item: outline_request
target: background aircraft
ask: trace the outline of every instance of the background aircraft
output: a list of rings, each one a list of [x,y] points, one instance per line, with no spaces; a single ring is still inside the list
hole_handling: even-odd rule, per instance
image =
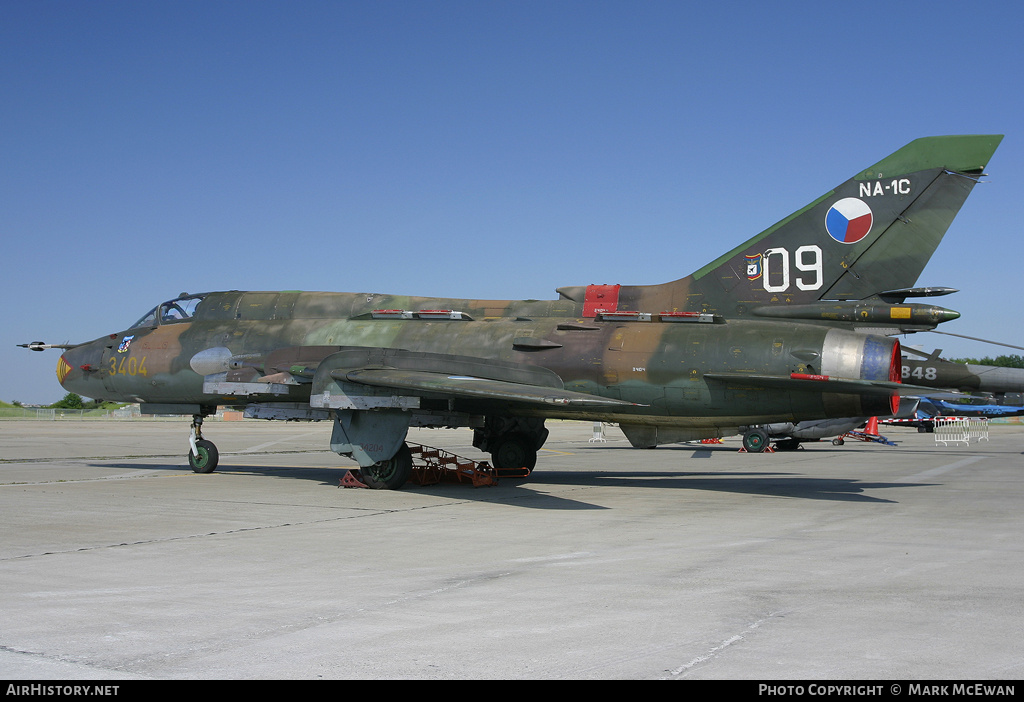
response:
[[[941,358],[941,348],[928,353],[908,347],[903,347],[904,357],[902,361],[902,378],[906,382],[929,387],[949,389],[972,394],[991,394],[996,400],[997,404],[1005,402],[1007,393],[1011,395],[1010,402],[1019,402],[1021,393],[1024,393],[1024,369],[975,364],[958,363]]]
[[[901,420],[901,424],[929,428],[934,416],[977,416],[994,417],[1024,415],[1024,407],[1019,407],[1024,389],[1024,369],[952,362],[940,357],[941,349],[929,353],[903,346],[902,377],[904,382],[935,389],[923,393],[921,397],[904,397],[900,409],[893,418]],[[778,449],[795,449],[803,441],[812,441],[839,436],[865,424],[871,418],[865,417],[819,420],[774,424],[763,426]],[[968,393],[969,403],[948,401],[957,399],[957,393]],[[996,404],[984,404],[978,394],[992,396]],[[916,360],[908,355],[917,355]]]
[[[140,402],[144,412],[192,414],[189,460],[195,471],[208,472],[217,466],[217,448],[201,434],[202,420],[220,406],[243,406],[248,417],[294,420],[333,419],[332,450],[355,459],[371,487],[399,488],[409,476],[412,460],[405,439],[409,426],[466,426],[474,428],[474,445],[490,454],[497,469],[532,468],[546,437],[545,418],[617,422],[634,447],[736,434],[743,425],[745,448],[762,451],[767,443],[766,423],[892,414],[901,395],[921,391],[900,383],[900,342],[881,334],[926,330],[960,315],[944,308],[904,301],[945,291],[912,287],[1002,138],[997,135],[935,137],[916,140],[691,275],[668,283],[644,286],[593,285],[559,288],[556,301],[504,301],[424,298],[365,293],[228,291],[180,296],[155,307],[126,330],[65,349],[56,372],[63,387],[85,396]]]

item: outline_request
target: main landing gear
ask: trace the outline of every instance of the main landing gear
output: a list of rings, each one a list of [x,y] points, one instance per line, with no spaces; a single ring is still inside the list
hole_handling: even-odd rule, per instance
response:
[[[195,414],[193,418],[189,440],[190,448],[188,457],[189,465],[195,473],[212,473],[216,468],[219,461],[219,453],[213,442],[203,439],[201,429],[203,421],[203,414]]]
[[[537,458],[536,439],[530,440],[525,434],[513,433],[515,434],[504,435],[492,443],[490,452],[494,469],[501,471],[524,469],[531,472],[536,465]]]
[[[769,444],[769,437],[767,433],[764,429],[755,426],[744,433],[742,439],[743,448],[750,453],[757,453],[764,452],[767,448]]]
[[[480,450],[491,454],[492,466],[499,471],[524,471],[528,474],[535,468],[539,449],[542,447],[548,435],[543,419],[517,417],[487,416],[484,427],[475,429],[473,445]]]
[[[391,459],[379,461],[367,467],[360,467],[360,473],[364,483],[369,487],[375,489],[400,489],[412,474],[412,456],[411,451],[407,443],[403,442],[396,453]]]

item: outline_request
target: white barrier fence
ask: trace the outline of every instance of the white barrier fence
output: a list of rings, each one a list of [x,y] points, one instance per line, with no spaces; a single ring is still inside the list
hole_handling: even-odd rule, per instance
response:
[[[10,419],[15,420],[40,420],[125,419],[138,418],[140,414],[138,405],[130,405],[117,409],[112,410],[98,409],[87,410],[77,409],[47,408],[0,407],[0,420]]]
[[[988,418],[980,417],[935,417],[934,422],[934,435],[936,444],[941,443],[945,445],[962,442],[969,445],[970,441],[989,440]]]

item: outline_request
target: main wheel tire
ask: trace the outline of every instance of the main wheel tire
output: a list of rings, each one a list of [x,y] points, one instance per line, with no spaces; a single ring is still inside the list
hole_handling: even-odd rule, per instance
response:
[[[219,461],[219,453],[215,445],[211,441],[200,439],[196,441],[196,447],[198,455],[190,449],[188,457],[189,464],[193,471],[197,473],[212,473],[216,468]]]
[[[376,489],[389,489],[393,490],[400,489],[411,475],[412,463],[412,457],[411,452],[407,444],[403,442],[401,446],[391,459],[377,462],[371,466],[359,469],[366,486]]]
[[[752,429],[745,433],[742,440],[744,449],[750,453],[755,453],[764,452],[768,445],[769,441],[767,433],[761,429]]]
[[[498,439],[491,453],[493,467],[498,470],[516,470],[525,469],[532,472],[536,465],[537,457],[537,451],[533,446],[534,442],[529,441],[525,434],[513,433],[502,437]]]

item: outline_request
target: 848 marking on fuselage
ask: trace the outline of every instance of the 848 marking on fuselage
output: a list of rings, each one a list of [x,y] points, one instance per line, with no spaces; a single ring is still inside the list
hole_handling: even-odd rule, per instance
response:
[[[907,365],[902,365],[902,376],[903,380],[916,379],[936,380],[938,376],[938,368],[930,366],[918,366],[912,369]]]

